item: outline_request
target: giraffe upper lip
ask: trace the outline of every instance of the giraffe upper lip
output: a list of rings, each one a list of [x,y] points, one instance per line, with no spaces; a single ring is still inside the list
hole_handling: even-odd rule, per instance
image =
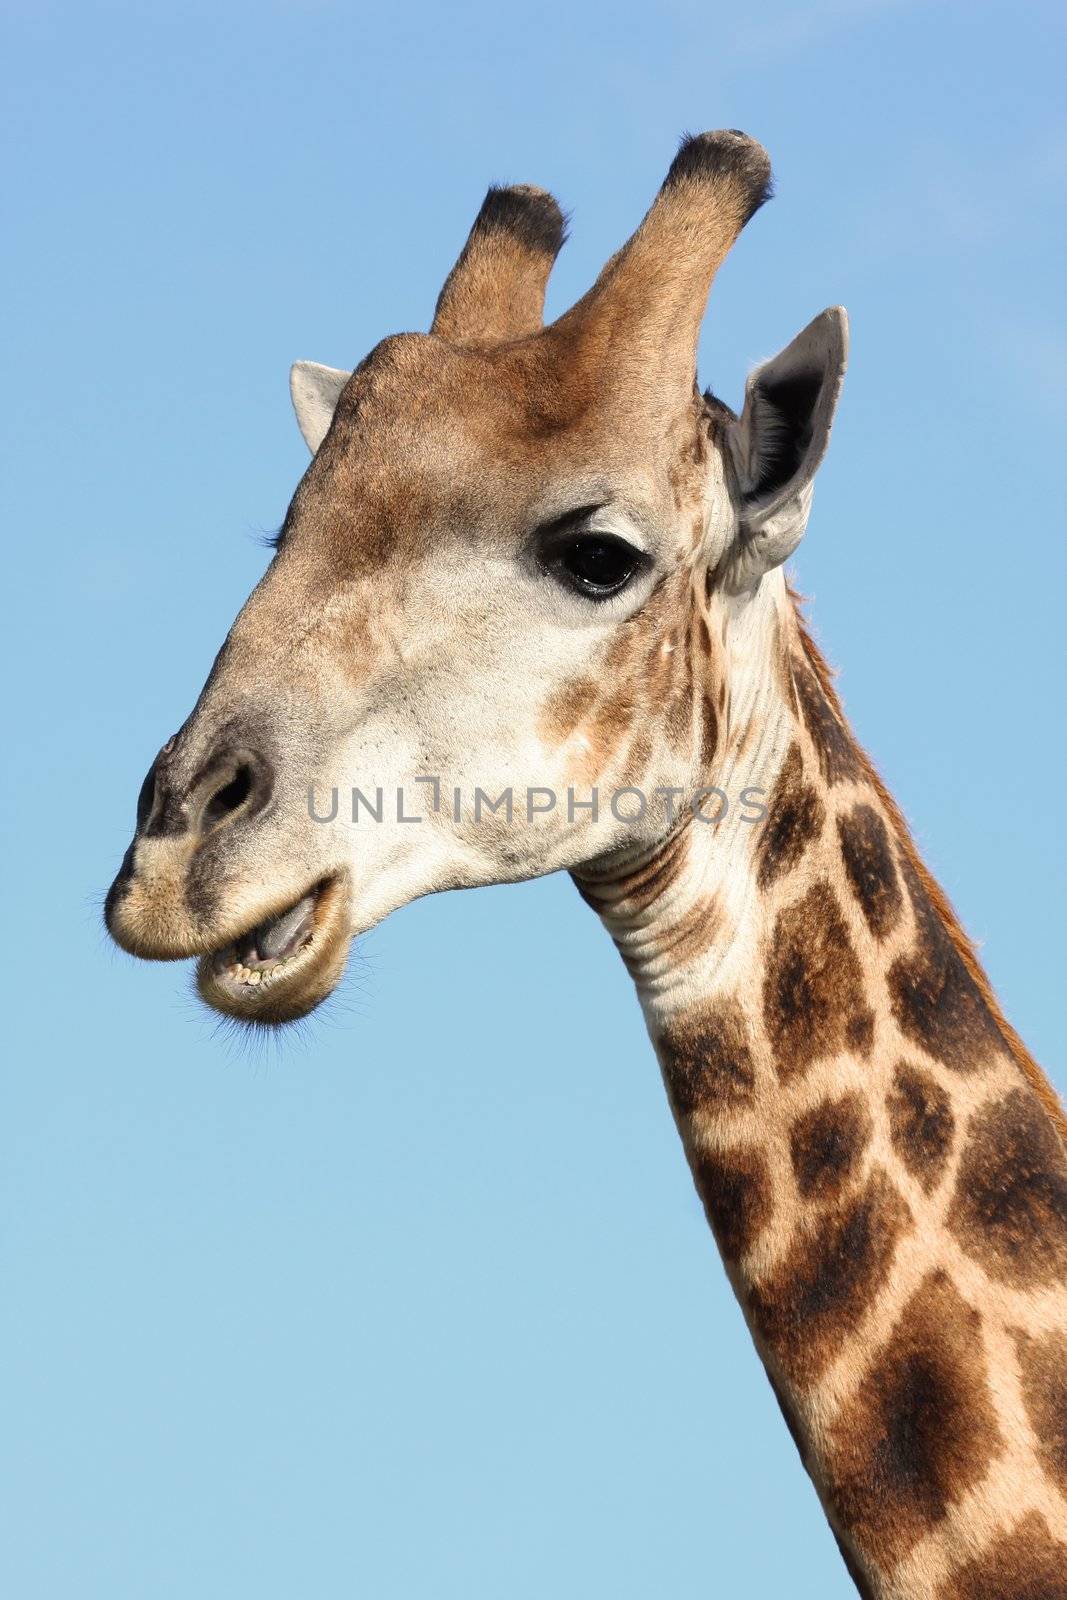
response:
[[[213,954],[212,961],[215,972],[221,974],[234,964],[265,975],[295,956],[314,938],[316,906],[328,883],[324,882],[315,885],[289,907],[262,920],[246,933]]]

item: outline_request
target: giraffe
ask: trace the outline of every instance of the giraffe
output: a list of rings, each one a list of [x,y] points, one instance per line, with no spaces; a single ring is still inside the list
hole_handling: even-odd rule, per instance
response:
[[[276,1026],[309,1012],[337,985],[353,937],[420,894],[567,870],[612,937],[636,985],[688,1161],[723,1261],[788,1426],[860,1593],[883,1600],[1067,1597],[1067,1133],[1055,1093],[1001,1012],[970,943],[918,855],[903,818],[853,734],[783,569],[804,534],[846,364],[847,319],[833,307],[749,377],[740,414],[695,386],[695,345],[714,272],[771,189],[769,159],[755,140],[729,130],[686,139],[643,223],[572,309],[543,326],[544,287],[565,231],[556,201],[533,187],[491,188],[438,301],[430,333],[389,337],[352,372],[298,362],[290,379],[297,419],[312,454],[265,573],[229,633],[190,717],[154,760],[139,796],[135,836],[107,898],[105,923],[119,945],[144,959],[198,958],[198,988],[210,1007],[252,1025]],[[358,785],[374,815],[357,826],[335,800]]]

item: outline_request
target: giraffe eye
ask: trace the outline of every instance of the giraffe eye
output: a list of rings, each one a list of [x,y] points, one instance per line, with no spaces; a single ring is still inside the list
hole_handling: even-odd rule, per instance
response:
[[[606,599],[620,592],[646,563],[647,557],[618,536],[593,532],[579,535],[571,535],[558,543],[549,551],[546,564],[553,573],[570,588],[594,601]]]

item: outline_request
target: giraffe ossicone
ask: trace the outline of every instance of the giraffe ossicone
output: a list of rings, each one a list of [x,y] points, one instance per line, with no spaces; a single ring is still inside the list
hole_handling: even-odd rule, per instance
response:
[[[235,621],[188,721],[155,759],[140,793],[135,836],[106,902],[107,927],[123,947],[150,960],[195,957],[206,1003],[249,1024],[278,1025],[310,1012],[340,981],[352,937],[426,892],[568,871],[609,932],[636,984],[697,1189],[771,1382],[858,1587],[880,1599],[1067,1596],[1067,1161],[1064,1119],[1053,1091],[1007,1022],[947,901],[924,869],[899,812],[852,734],[782,569],[803,536],[845,369],[848,323],[839,307],[823,313],[749,379],[740,415],[695,385],[696,343],[709,285],[739,232],[770,193],[770,163],[757,143],[730,130],[685,140],[647,217],[575,307],[543,326],[544,285],[565,233],[556,201],[536,188],[491,189],[438,301],[430,333],[386,338],[351,372],[299,361],[291,373],[292,403],[313,458],[291,504],[269,568]],[[584,793],[636,793],[641,808],[441,804],[443,794]],[[424,809],[384,808],[372,826],[308,807],[308,792],[422,793]],[[668,797],[715,792],[764,796],[759,824],[731,805],[714,825]]]

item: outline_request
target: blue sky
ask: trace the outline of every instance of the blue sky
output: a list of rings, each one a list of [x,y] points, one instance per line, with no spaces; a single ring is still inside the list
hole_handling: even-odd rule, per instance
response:
[[[852,367],[797,573],[853,717],[973,934],[1010,1015],[1064,1089],[1056,1030],[1063,994],[1063,372],[1064,26],[1060,7],[860,0],[744,8],[707,4],[358,8],[322,3],[67,6],[7,0],[0,12],[4,178],[3,327],[8,949],[0,1209],[5,1310],[0,1336],[0,1584],[21,1600],[375,1596],[847,1596],[851,1591],[714,1257],[622,965],[565,878],[413,905],[365,940],[340,998],[298,1041],[249,1051],[213,1031],[179,967],[139,967],[106,947],[98,903],[129,837],[136,789],[154,751],[186,714],[227,626],[268,558],[257,536],[278,525],[306,458],[286,398],[291,359],[350,365],[385,333],[423,325],[490,179],[543,183],[574,216],[548,305],[563,310],[640,218],[684,130],[737,125],[768,145],[779,185],[719,276],[702,340],[701,378],[736,403],[748,368],[835,301],[852,313]]]

